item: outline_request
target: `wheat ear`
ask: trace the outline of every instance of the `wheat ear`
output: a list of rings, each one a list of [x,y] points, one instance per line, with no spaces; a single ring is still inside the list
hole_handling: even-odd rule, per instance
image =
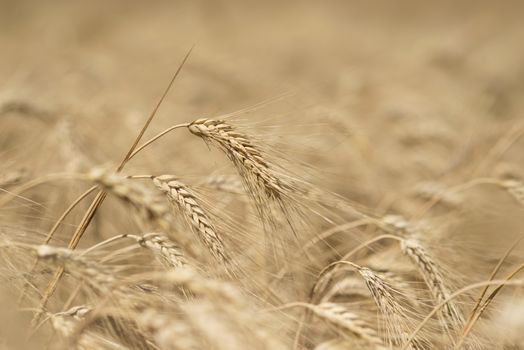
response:
[[[235,127],[222,120],[202,118],[194,121],[188,125],[190,132],[206,141],[218,146],[228,157],[234,164],[245,183],[251,194],[258,201],[262,200],[261,196],[271,199],[280,199],[283,195],[287,187],[273,172],[260,149],[256,147],[248,136],[237,131]]]
[[[402,241],[401,246],[403,252],[410,257],[421,274],[433,297],[437,303],[447,300],[451,293],[444,282],[444,278],[437,265],[416,239],[407,239]],[[461,326],[465,320],[460,310],[452,301],[445,304],[442,310],[443,318],[454,328]]]
[[[187,186],[178,180],[175,176],[170,175],[152,176],[155,186],[165,193],[170,202],[179,209],[201,241],[208,249],[215,259],[216,259],[227,266],[231,264],[231,260],[224,245],[222,237],[217,231],[206,213],[199,204],[196,197]]]

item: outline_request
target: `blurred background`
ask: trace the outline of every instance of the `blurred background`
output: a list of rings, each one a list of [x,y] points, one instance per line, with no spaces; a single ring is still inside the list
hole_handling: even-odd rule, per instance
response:
[[[4,164],[40,160],[49,172],[53,159],[57,160],[57,170],[64,169],[48,138],[62,139],[65,119],[72,141],[96,163],[119,161],[146,116],[150,112],[181,59],[193,44],[196,48],[147,135],[174,124],[204,116],[218,116],[262,104],[260,108],[239,117],[262,134],[270,147],[279,146],[283,154],[297,163],[303,161],[323,176],[321,182],[331,189],[374,206],[393,192],[411,188],[415,182],[491,172],[518,172],[514,165],[508,170],[481,163],[491,146],[522,118],[524,79],[524,3],[520,1],[288,1],[4,1],[0,1],[0,104],[2,108],[0,138]],[[186,175],[204,175],[224,161],[194,157],[208,149],[196,140],[182,135],[162,143],[164,153],[177,158],[177,164],[188,164]],[[522,162],[518,148],[513,148],[504,155]],[[166,165],[148,162],[147,167],[166,171]],[[147,155],[136,162],[147,162]]]

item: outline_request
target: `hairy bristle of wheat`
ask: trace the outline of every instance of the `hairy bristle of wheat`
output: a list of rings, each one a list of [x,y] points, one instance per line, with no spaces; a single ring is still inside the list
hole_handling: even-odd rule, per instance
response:
[[[248,136],[237,131],[233,126],[222,120],[218,120],[203,118],[193,121],[188,127],[190,132],[215,145],[223,151],[233,163],[244,180],[251,194],[255,199],[260,200],[260,196],[263,195],[270,199],[277,199],[281,198],[285,191],[285,186],[281,180],[271,170],[269,165],[260,149],[256,147]]]
[[[222,237],[217,231],[206,213],[199,204],[196,197],[187,186],[178,180],[175,176],[169,175],[153,176],[153,182],[167,197],[172,204],[177,207],[190,224],[191,228],[194,230],[201,241],[208,249],[215,259],[223,263],[227,266],[232,262],[224,245]]]

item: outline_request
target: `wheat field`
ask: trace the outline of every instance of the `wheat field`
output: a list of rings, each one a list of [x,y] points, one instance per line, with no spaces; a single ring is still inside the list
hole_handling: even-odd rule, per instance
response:
[[[23,1],[0,0],[0,349],[332,350],[524,349],[524,198],[524,3],[517,1],[297,1],[102,1],[76,2],[61,0]]]

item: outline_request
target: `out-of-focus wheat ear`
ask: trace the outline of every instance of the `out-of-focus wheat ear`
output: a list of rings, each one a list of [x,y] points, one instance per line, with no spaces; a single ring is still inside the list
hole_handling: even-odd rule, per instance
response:
[[[338,338],[330,339],[321,343],[316,345],[313,350],[346,350],[350,349],[367,350],[385,350],[391,348],[385,347],[375,346],[371,344],[363,344],[356,339],[344,337],[345,338]]]
[[[263,153],[252,141],[250,137],[237,131],[237,129],[223,120],[218,120],[204,118],[193,121],[188,127],[189,131],[195,135],[200,137],[205,141],[215,145],[225,153],[237,169],[251,195],[259,205],[263,204],[269,199],[279,200],[285,195],[289,188],[272,170]]]
[[[58,153],[65,164],[64,172],[75,173],[85,171],[85,167],[90,165],[91,161],[81,149],[77,141],[79,136],[75,132],[71,120],[63,119],[58,121],[55,128],[55,132],[53,138],[58,141]]]
[[[139,350],[148,350],[159,349],[150,339],[150,336],[141,330],[136,321],[126,316],[121,316],[123,310],[95,309],[84,306],[77,306],[65,311],[52,315],[53,325],[56,328],[60,328],[60,332],[68,339],[68,348],[103,348],[118,349],[130,347]],[[112,346],[106,347],[111,344]]]
[[[364,340],[370,344],[374,345],[376,349],[386,349],[384,342],[378,334],[377,330],[370,325],[367,321],[361,318],[356,314],[350,311],[345,307],[343,305],[329,302],[325,302],[317,305],[311,305],[310,309],[318,316]]]
[[[212,175],[207,177],[203,183],[207,187],[221,191],[228,192],[236,194],[240,194],[245,193],[243,190],[243,185],[241,179],[236,175]]]
[[[103,169],[98,168],[91,171],[88,175],[89,179],[101,186],[107,191],[123,201],[131,205],[138,210],[141,215],[143,220],[149,222],[153,222],[162,229],[167,230],[171,229],[171,214],[169,206],[165,199],[153,192],[143,187],[143,185],[133,180],[128,179],[123,176],[106,171]]]
[[[25,177],[28,175],[27,169],[22,168],[20,169],[19,169],[3,173],[0,174],[0,188],[3,188],[11,186],[16,185],[26,178]]]
[[[413,262],[422,276],[436,303],[438,304],[448,299],[451,293],[445,283],[444,278],[437,265],[426,251],[416,239],[407,239],[402,241],[401,246],[402,250]],[[457,329],[463,325],[464,319],[462,312],[452,301],[448,301],[442,309],[442,315],[445,321],[445,327],[448,328]]]
[[[157,233],[148,233],[138,237],[137,241],[141,246],[151,250],[162,264],[169,268],[175,268],[187,265],[187,261],[180,247],[170,240],[167,236]]]
[[[42,261],[47,261],[62,267],[76,278],[83,280],[92,285],[103,290],[108,290],[115,281],[112,271],[108,271],[94,261],[88,259],[77,252],[69,249],[45,245],[36,246],[36,256]]]
[[[88,313],[92,310],[90,307],[83,305],[78,305],[80,306],[75,306],[65,311],[49,315],[52,326],[55,330],[64,337],[68,337],[72,335],[77,322],[83,320]]]
[[[517,202],[522,205],[524,205],[524,183],[518,180],[514,180],[512,179],[510,180],[504,180],[500,182],[500,186],[506,190],[510,195],[514,197]]]
[[[206,213],[199,204],[196,197],[184,183],[180,182],[174,175],[162,175],[152,177],[154,185],[163,192],[174,206],[178,208],[200,240],[207,248],[215,259],[222,263],[227,267],[231,267],[232,260],[227,252],[221,236],[217,231]]]

